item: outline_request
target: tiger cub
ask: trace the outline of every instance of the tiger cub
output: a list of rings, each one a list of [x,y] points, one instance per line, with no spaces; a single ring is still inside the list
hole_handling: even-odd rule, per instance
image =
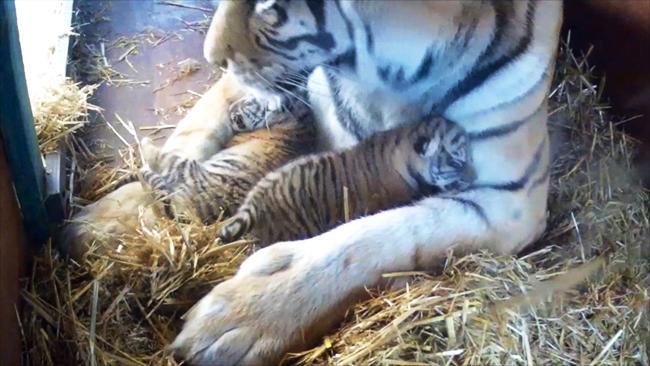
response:
[[[315,133],[312,114],[307,108],[297,105],[271,110],[253,97],[246,97],[230,106],[231,128],[237,132],[225,148],[203,162],[184,158],[175,154],[162,151],[146,138],[141,141],[144,166],[139,173],[141,182],[153,191],[163,205],[165,213],[170,218],[187,216],[207,224],[213,223],[223,214],[228,215],[234,213],[241,204],[250,190],[264,175],[297,157],[311,152],[315,142]]]
[[[296,160],[267,175],[255,185],[234,217],[227,221],[220,231],[221,241],[228,242],[238,239],[249,232],[260,241],[260,245],[267,245],[279,241],[304,239],[326,231],[345,221],[414,201],[419,196],[466,189],[476,178],[470,159],[468,138],[461,127],[441,117],[414,125],[376,134],[351,149],[338,153],[332,152],[307,156]]]

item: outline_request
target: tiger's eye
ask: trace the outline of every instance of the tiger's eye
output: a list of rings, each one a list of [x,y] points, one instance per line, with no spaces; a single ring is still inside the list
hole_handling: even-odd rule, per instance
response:
[[[278,14],[276,10],[272,7],[271,8],[265,9],[259,13],[258,13],[261,20],[265,23],[271,25],[275,25],[278,21]]]

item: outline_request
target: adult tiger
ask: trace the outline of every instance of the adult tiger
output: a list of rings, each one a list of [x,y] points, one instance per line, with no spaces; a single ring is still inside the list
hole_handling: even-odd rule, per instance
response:
[[[450,248],[463,252],[483,248],[506,253],[517,252],[540,235],[545,226],[549,163],[546,98],[553,70],[561,18],[561,1],[379,1],[268,0],[262,1],[221,1],[213,20],[205,42],[205,56],[217,65],[227,62],[234,73],[249,85],[256,85],[262,96],[298,83],[302,72],[313,72],[307,86],[323,140],[336,149],[350,146],[372,134],[438,113],[464,127],[470,135],[477,182],[467,191],[451,196],[426,198],[414,204],[354,220],[324,234],[298,242],[278,243],[254,253],[243,265],[235,277],[217,286],[189,313],[184,327],[172,346],[187,359],[198,365],[268,365],[278,360],[285,351],[302,349],[336,323],[347,306],[365,292],[364,288],[381,282],[381,273],[425,268],[440,260]]]

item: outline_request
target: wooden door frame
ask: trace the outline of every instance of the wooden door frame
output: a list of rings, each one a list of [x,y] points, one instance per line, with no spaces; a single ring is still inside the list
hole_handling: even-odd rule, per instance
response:
[[[31,246],[37,248],[50,237],[50,228],[48,216],[45,204],[46,193],[45,182],[45,173],[42,157],[39,150],[27,88],[25,77],[18,31],[15,5],[13,1],[0,1],[0,61],[0,84],[2,88],[0,95],[0,135],[3,141],[6,158],[10,168],[15,193],[21,211],[23,225]]]

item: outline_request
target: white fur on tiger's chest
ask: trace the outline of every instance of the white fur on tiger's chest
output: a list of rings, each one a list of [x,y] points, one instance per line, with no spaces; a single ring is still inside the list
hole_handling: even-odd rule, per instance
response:
[[[424,109],[417,100],[411,101],[398,94],[377,89],[371,92],[365,90],[358,90],[358,83],[347,81],[342,77],[339,96],[344,104],[354,112],[357,120],[363,122],[362,129],[371,133],[389,130],[407,124],[419,122],[422,117]],[[338,119],[337,114],[328,80],[323,69],[318,68],[310,76],[308,85],[309,91],[309,99],[316,118],[319,135],[320,144],[323,149],[341,150],[355,145],[359,141]]]
[[[315,119],[317,128],[318,150],[340,150],[352,147],[358,142],[355,137],[340,124],[337,117],[336,111],[326,75],[322,68],[317,68],[310,76],[308,81],[309,99]]]

